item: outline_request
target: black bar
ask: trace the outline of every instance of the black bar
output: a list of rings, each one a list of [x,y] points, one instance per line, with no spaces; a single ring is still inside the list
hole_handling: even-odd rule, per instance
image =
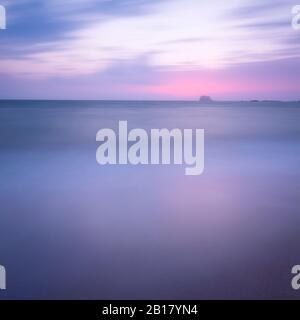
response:
[[[107,319],[161,319],[210,319],[215,316],[221,319],[226,317],[242,319],[246,316],[255,319],[263,317],[270,317],[273,313],[278,317],[286,318],[290,312],[297,312],[300,308],[299,303],[294,301],[0,301],[0,319],[12,319],[16,317],[19,319],[43,319],[46,317],[50,319],[82,319],[86,320]],[[2,317],[2,315],[7,315],[7,317]]]

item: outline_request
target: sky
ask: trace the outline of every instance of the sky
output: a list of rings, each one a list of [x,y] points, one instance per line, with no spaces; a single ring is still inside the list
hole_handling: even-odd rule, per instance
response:
[[[295,0],[104,0],[0,0],[0,5],[6,6],[7,30],[0,30],[0,99],[110,99],[193,100],[202,95],[209,95],[216,99],[232,100],[237,99],[267,99],[300,100],[300,31],[292,28],[292,8],[297,4]]]

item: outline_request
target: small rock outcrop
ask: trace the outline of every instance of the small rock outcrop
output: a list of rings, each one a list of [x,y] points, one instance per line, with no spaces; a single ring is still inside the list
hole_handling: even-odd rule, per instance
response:
[[[211,97],[209,96],[201,96],[199,100],[200,103],[212,103],[213,101]]]

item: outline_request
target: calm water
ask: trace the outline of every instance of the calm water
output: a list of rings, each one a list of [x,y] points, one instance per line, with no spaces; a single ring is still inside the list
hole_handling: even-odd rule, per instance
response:
[[[233,103],[205,106],[190,102],[7,102],[2,101],[0,107],[0,262],[7,270],[7,293],[0,292],[0,298],[136,299],[283,298],[300,298],[300,293],[291,289],[291,268],[300,261],[300,105],[285,103]],[[98,166],[94,157],[98,146],[95,140],[96,132],[103,127],[116,128],[119,120],[128,120],[130,128],[204,128],[206,132],[205,174],[197,177],[185,176],[182,166]]]

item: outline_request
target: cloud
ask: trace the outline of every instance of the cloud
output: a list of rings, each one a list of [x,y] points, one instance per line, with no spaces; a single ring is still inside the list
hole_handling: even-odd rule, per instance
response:
[[[157,52],[152,61],[153,65],[169,68],[188,69],[193,68],[221,68],[234,64],[281,58],[279,49],[287,48],[288,44],[282,40],[293,31],[284,25],[278,24],[277,20],[289,22],[289,17],[285,15],[285,11],[278,11],[284,7],[283,1],[278,4],[277,8],[268,1],[262,5],[255,1],[251,6],[247,0],[247,6],[240,6],[238,1],[233,0],[224,2],[217,0],[206,2],[195,0],[184,1],[178,0],[156,2],[140,1],[122,1],[117,5],[112,1],[79,0],[62,2],[55,0],[47,3],[42,7],[53,20],[68,19],[75,21],[84,20],[84,22],[71,30],[65,26],[63,36],[51,41],[46,38],[33,46],[35,52],[24,55],[22,51],[18,60],[12,59],[6,59],[0,63],[2,72],[39,75],[44,76],[95,73],[110,67],[115,60],[133,60],[147,52],[153,51]],[[131,10],[125,9],[125,4],[139,8],[144,5],[144,15],[126,15]],[[85,10],[95,8],[101,9],[101,5],[106,5],[105,9],[88,13],[93,16],[89,20],[83,19]],[[276,27],[276,38],[273,33]],[[239,47],[239,55],[235,53]],[[265,12],[269,12],[270,18]],[[275,20],[273,15],[276,11]],[[118,15],[113,14],[118,11]]]
[[[52,1],[30,0],[11,0],[8,7],[12,20],[6,33],[1,33],[0,74],[21,79],[43,80],[60,78],[70,82],[75,78],[79,77],[93,81],[111,81],[123,88],[138,87],[146,92],[151,87],[158,93],[157,84],[167,87],[161,80],[172,81],[166,74],[188,74],[193,78],[195,74],[222,75],[227,71],[244,66],[300,57],[300,43],[296,39],[295,32],[290,26],[291,16],[290,11],[293,1],[287,0],[264,1],[252,0],[205,1],[193,0],[128,0],[112,1],[80,0]],[[220,91],[221,86],[215,75],[214,80],[217,84]],[[177,88],[174,83],[170,88]],[[199,82],[194,81],[195,88]]]

